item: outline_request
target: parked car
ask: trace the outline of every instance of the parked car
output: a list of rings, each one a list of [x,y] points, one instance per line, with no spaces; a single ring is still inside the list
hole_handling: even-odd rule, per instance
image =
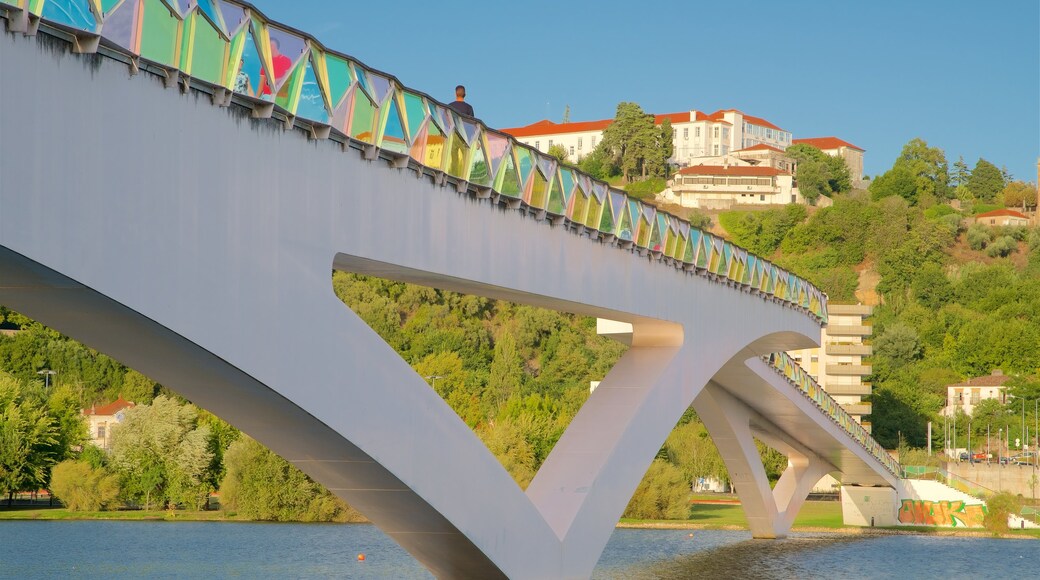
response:
[[[978,452],[980,453],[974,453],[972,456],[972,460],[975,461],[984,461],[986,460],[988,456],[987,454],[983,452]]]
[[[961,461],[965,461],[969,460],[969,455],[966,451],[962,451],[959,455],[959,460]]]

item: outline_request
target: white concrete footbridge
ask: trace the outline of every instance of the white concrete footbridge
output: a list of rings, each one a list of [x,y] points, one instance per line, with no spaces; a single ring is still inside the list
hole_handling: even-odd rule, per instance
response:
[[[894,486],[899,468],[855,422],[789,360],[773,353],[814,345],[826,316],[825,296],[810,284],[736,247],[573,170],[347,56],[327,50],[314,38],[270,21],[246,3],[221,0],[0,0],[6,31],[0,34],[0,302],[142,371],[253,436],[354,506],[440,577],[580,578],[590,575],[621,513],[665,438],[692,403],[723,455],[756,537],[782,537],[818,476],[833,472],[849,485]],[[527,490],[520,489],[469,428],[401,358],[334,295],[329,275],[334,268],[599,317],[631,347],[582,408]],[[781,481],[770,489],[752,437],[785,452],[792,462]]]

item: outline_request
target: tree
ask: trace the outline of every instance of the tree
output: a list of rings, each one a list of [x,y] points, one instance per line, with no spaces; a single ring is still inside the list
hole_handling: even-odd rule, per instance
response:
[[[816,147],[806,144],[794,144],[786,150],[786,154],[797,161],[796,178],[800,194],[807,199],[810,203],[814,203],[821,195],[830,197],[834,194],[851,190],[851,176],[848,167],[842,158],[828,155]]]
[[[995,202],[999,193],[1002,192],[1006,185],[999,169],[994,165],[984,159],[980,158],[976,164],[969,177],[967,185],[975,199],[987,203],[991,203]]]
[[[678,468],[663,459],[654,459],[625,510],[623,517],[643,519],[686,519],[689,515],[689,483]]]
[[[924,306],[932,310],[937,310],[954,298],[954,290],[953,286],[939,265],[934,263],[926,263],[920,269],[911,283],[911,289],[916,300]]]
[[[1007,184],[1001,195],[1005,207],[1021,207],[1024,211],[1028,208],[1036,208],[1037,202],[1037,189],[1033,184],[1020,181],[1015,181]]]
[[[567,160],[568,154],[566,147],[561,144],[557,143],[549,147],[547,154],[555,158],[560,162],[564,162]]]
[[[66,460],[55,466],[52,475],[51,490],[70,511],[96,511],[106,509],[114,503],[120,492],[117,475],[109,473],[105,468],[94,468],[87,462],[75,460]]]
[[[48,486],[52,466],[58,462],[61,454],[58,429],[53,418],[49,416],[39,402],[22,396],[22,386],[9,375],[0,371],[0,493],[7,494],[9,505],[15,492],[35,490]]]
[[[1004,532],[1008,531],[1008,516],[1012,514],[1017,514],[1021,507],[1019,498],[1009,492],[1003,491],[995,494],[989,497],[986,502],[986,513],[984,517],[983,524],[986,529],[995,533]]]
[[[198,413],[192,405],[183,405],[161,394],[149,405],[139,405],[126,411],[125,419],[112,433],[112,465],[121,476],[123,490],[129,499],[139,501],[148,509],[157,501],[175,505],[179,503],[197,510],[206,503],[210,489],[206,482],[212,456],[209,446],[209,427],[197,425]]]
[[[915,179],[918,202],[927,207],[932,205],[937,201],[949,199],[948,184],[949,178],[946,158],[942,149],[929,147],[925,141],[919,138],[915,138],[908,142],[904,147],[894,166],[901,166],[907,169]]]
[[[868,188],[874,201],[880,200],[887,197],[897,196],[903,198],[912,205],[917,203],[918,197],[918,182],[912,173],[906,166],[897,165],[872,181]]]
[[[637,103],[623,102],[618,105],[614,121],[604,131],[601,145],[615,165],[619,166],[626,182],[631,182],[633,174],[640,173],[646,178],[648,168],[652,167],[660,156],[660,134],[655,126],[653,115],[645,114]]]
[[[893,368],[899,368],[912,362],[920,356],[921,351],[916,331],[912,328],[905,324],[897,322],[886,329],[874,342],[874,350],[877,357],[887,359]]]
[[[520,388],[523,374],[521,366],[522,361],[517,351],[517,344],[510,332],[502,332],[495,345],[494,352],[494,357],[489,370],[490,374],[488,385],[488,391],[492,396],[492,400],[499,404],[505,402],[511,394]]]
[[[953,164],[950,179],[950,185],[955,188],[966,184],[970,176],[970,169],[964,161],[963,156],[959,156],[957,161]]]

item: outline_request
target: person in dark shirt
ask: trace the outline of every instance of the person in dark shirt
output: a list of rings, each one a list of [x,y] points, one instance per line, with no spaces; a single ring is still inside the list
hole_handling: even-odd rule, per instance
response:
[[[474,113],[473,107],[469,104],[465,102],[466,91],[464,85],[458,85],[455,90],[456,96],[456,100],[447,106],[460,114],[464,114],[473,117]]]

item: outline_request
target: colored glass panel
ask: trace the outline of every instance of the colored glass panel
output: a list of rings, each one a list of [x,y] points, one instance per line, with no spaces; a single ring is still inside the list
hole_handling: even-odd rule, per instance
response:
[[[548,201],[548,182],[540,171],[533,171],[532,182],[529,195],[526,200],[529,206],[539,209],[545,209]]]
[[[276,95],[275,102],[278,106],[283,108],[291,114],[296,114],[300,93],[302,86],[304,66],[296,66],[288,79],[283,82]]]
[[[462,123],[463,133],[466,133],[466,139],[472,145],[474,140],[480,136],[480,126],[473,122],[463,119],[459,119]]]
[[[167,0],[167,3],[182,15],[186,15],[189,9],[190,5],[190,0]]]
[[[401,117],[396,99],[392,99],[382,108],[383,112],[380,124],[382,128],[378,145],[384,149],[405,154],[409,153],[409,145],[404,126],[402,122]]]
[[[446,147],[447,143],[447,139],[444,133],[433,123],[427,123],[426,130],[424,158],[421,162],[428,167],[439,170],[443,170],[447,151]]]
[[[105,16],[104,22],[103,35],[106,39],[122,47],[135,54],[139,53],[138,39],[139,35],[139,18],[140,4],[139,0],[127,0]]]
[[[218,0],[220,9],[227,32],[231,35],[238,33],[241,26],[247,21],[243,8],[239,6],[223,0]]]
[[[641,223],[640,219],[641,211],[641,206],[637,200],[633,200],[623,197],[622,206],[627,212],[629,228],[631,232],[629,239],[638,242],[639,236],[639,230]],[[622,223],[625,223],[622,219]]]
[[[528,180],[531,174],[534,164],[532,152],[525,147],[517,145],[513,148],[517,159],[517,165],[519,172],[519,178],[522,188],[528,184]]]
[[[453,116],[449,114],[447,109],[438,105],[432,101],[427,101],[427,105],[431,116],[435,123],[446,133],[452,131],[456,125]]]
[[[606,185],[602,183],[593,181],[592,184],[592,194],[596,197],[601,201],[605,199],[608,189]]]
[[[367,78],[367,71],[359,63],[352,63],[354,73],[354,77],[362,88],[374,99],[375,97]]]
[[[516,198],[520,196],[521,192],[521,188],[515,164],[511,154],[507,154],[504,158],[496,179],[496,183],[495,190],[502,195]]]
[[[561,180],[562,193],[564,200],[564,205],[568,206],[571,198],[574,194],[574,189],[576,185],[576,181],[572,170],[563,167],[559,172]]]
[[[106,14],[121,0],[101,0],[101,4],[102,14],[108,15]]]
[[[588,199],[588,210],[586,216],[585,225],[590,228],[596,229],[602,232],[612,234],[614,230],[614,218],[609,210],[605,210],[604,203],[593,195]]]
[[[409,156],[416,160],[416,161],[423,164],[426,139],[426,125],[423,125],[415,134],[412,144],[409,150]]]
[[[143,18],[140,39],[140,56],[173,68],[177,65],[177,52],[181,28],[181,21],[175,17],[170,8],[159,0],[143,0]]]
[[[468,181],[472,183],[484,186],[490,186],[491,182],[491,174],[483,143],[478,138],[473,147],[473,152],[469,164],[469,174]]]
[[[616,234],[619,239],[629,241],[633,240],[634,232],[635,234],[634,227],[630,210],[627,204],[622,203],[620,218],[617,223]]]
[[[467,175],[469,156],[469,149],[464,138],[453,131],[450,134],[448,149],[447,174],[463,179],[467,179]]]
[[[349,131],[351,137],[360,141],[371,143],[375,143],[375,126],[378,110],[367,94],[363,91],[354,91],[353,96],[352,111]]]
[[[327,54],[325,58],[327,74],[328,74],[331,103],[334,108],[339,106],[342,100],[353,81],[349,62],[335,55]]]
[[[308,59],[305,67],[299,101],[296,112],[297,116],[324,124],[328,124],[330,120],[330,115],[315,72],[312,59]]]
[[[485,132],[487,148],[486,151],[491,164],[491,175],[497,178],[502,161],[506,158],[509,145],[509,139],[500,134],[491,132]]]
[[[563,188],[561,184],[561,176],[558,174],[552,181],[548,202],[546,208],[549,213],[556,215],[564,215],[566,206],[566,201],[563,194]],[[565,173],[568,171],[565,170],[557,173]]]
[[[367,74],[371,89],[376,102],[383,103],[389,97],[391,90],[391,84],[389,79],[383,75],[369,70]]]
[[[90,8],[88,0],[47,0],[43,7],[41,14],[43,18],[81,30],[95,32],[97,28],[97,20]]]
[[[403,109],[406,126],[409,135],[414,135],[418,133],[419,129],[426,119],[427,111],[422,98],[414,93],[405,91],[399,94],[403,95]]]
[[[555,162],[554,158],[548,157],[537,154],[537,164],[544,177],[548,177],[554,174],[554,170]]]
[[[227,45],[222,34],[204,17],[197,12],[191,14],[192,28],[191,63],[188,71],[190,75],[217,85],[222,84],[224,67],[226,61]]]
[[[588,208],[588,197],[583,191],[579,190],[573,195],[571,202],[568,216],[573,222],[577,223],[584,224],[586,220],[586,215]]]
[[[687,243],[687,247],[684,252],[683,260],[685,263],[696,264],[699,253],[701,241],[701,234],[700,230],[691,228]]]
[[[216,28],[227,35],[227,31],[219,11],[215,5],[213,0],[198,0],[197,4],[199,8]]]
[[[248,27],[244,27],[236,38],[242,38],[243,46],[240,61],[240,67],[236,76],[234,91],[243,94],[256,97],[260,96],[258,90],[264,77],[264,69],[261,57],[253,34]]]

